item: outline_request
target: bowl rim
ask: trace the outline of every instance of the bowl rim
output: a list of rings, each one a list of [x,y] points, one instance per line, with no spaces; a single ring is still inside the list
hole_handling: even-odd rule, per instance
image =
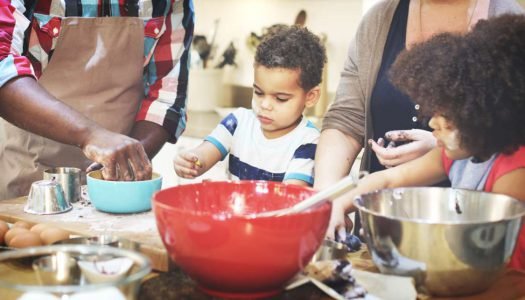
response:
[[[377,194],[378,192],[385,191],[408,190],[421,190],[425,189],[444,190],[464,191],[469,193],[484,194],[489,194],[501,198],[507,198],[515,201],[525,208],[525,203],[517,199],[504,194],[480,191],[457,188],[435,187],[399,187],[395,188],[378,189],[371,192],[361,194],[355,197],[352,202],[359,212],[364,212],[374,216],[392,220],[416,223],[434,225],[466,225],[485,224],[489,224],[518,219],[525,216],[525,209],[521,212],[507,217],[495,220],[483,221],[474,220],[472,221],[431,221],[419,218],[395,217],[388,216],[384,214],[366,208],[358,202],[364,195],[368,195]]]
[[[114,183],[123,184],[130,184],[145,183],[157,181],[162,180],[163,178],[162,174],[154,171],[152,173],[152,179],[136,181],[113,181],[101,179],[94,177],[93,178],[93,174],[102,172],[100,171],[102,170],[95,170],[88,172],[86,175],[86,180],[89,182],[91,180],[98,182],[105,182],[109,184],[116,184]],[[157,175],[157,177],[153,178],[153,175]]]
[[[71,244],[67,245],[59,245],[43,246],[20,249],[0,253],[0,263],[8,259],[24,258],[29,256],[48,255],[60,252],[74,252],[80,254],[111,254],[131,258],[136,263],[140,264],[137,272],[113,282],[97,283],[90,283],[86,285],[61,285],[45,286],[39,285],[17,284],[0,279],[0,288],[4,288],[8,290],[16,290],[24,292],[64,293],[69,293],[90,291],[102,288],[123,286],[140,280],[150,273],[151,269],[151,264],[149,258],[141,254],[134,251],[113,247],[90,245],[76,245]]]
[[[283,183],[274,181],[256,180],[227,180],[213,181],[203,180],[202,182],[180,185],[175,186],[160,190],[154,193],[152,197],[152,207],[154,212],[156,211],[156,207],[161,207],[166,210],[182,213],[193,216],[208,216],[219,219],[232,219],[232,218],[249,220],[260,219],[275,218],[275,216],[270,216],[266,215],[267,211],[245,214],[234,214],[233,212],[225,213],[215,213],[207,212],[185,209],[175,208],[164,203],[157,199],[158,195],[167,191],[183,187],[187,188],[193,186],[208,184],[225,184],[223,183],[239,185],[258,185],[260,184],[276,186],[285,186],[286,188],[306,190],[315,193],[317,191],[311,187]],[[317,211],[325,209],[331,210],[331,202],[327,200],[320,203],[306,210],[290,214],[287,216],[296,215],[303,215],[312,214]]]

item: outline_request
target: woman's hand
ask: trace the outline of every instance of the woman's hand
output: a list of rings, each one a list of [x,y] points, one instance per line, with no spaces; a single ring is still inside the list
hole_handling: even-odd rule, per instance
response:
[[[380,138],[377,142],[370,140],[368,141],[371,148],[376,154],[380,163],[387,168],[393,167],[415,159],[425,154],[436,146],[436,140],[430,131],[416,129],[409,130],[404,130],[390,131],[385,134],[386,139],[390,142],[385,147],[385,140]],[[399,146],[395,146],[395,142],[409,142]]]
[[[180,177],[188,179],[193,179],[200,175],[200,171],[203,167],[200,161],[198,156],[194,153],[190,152],[182,152],[175,156],[173,161],[174,165],[174,169],[177,175]]]

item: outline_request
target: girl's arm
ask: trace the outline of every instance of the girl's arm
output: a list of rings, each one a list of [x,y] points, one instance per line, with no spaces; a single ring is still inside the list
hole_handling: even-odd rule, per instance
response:
[[[522,187],[525,182],[525,168],[520,168],[506,174],[497,179],[493,185],[492,192],[497,193],[504,194],[522,201],[525,201],[525,189]]]
[[[333,203],[332,215],[327,233],[327,236],[332,238],[337,228],[344,226],[346,214],[354,209],[353,200],[356,196],[380,189],[388,188],[431,185],[446,179],[447,175],[443,166],[441,156],[441,148],[435,148],[423,156],[396,167],[371,174],[360,180],[358,186],[349,192],[335,200]]]

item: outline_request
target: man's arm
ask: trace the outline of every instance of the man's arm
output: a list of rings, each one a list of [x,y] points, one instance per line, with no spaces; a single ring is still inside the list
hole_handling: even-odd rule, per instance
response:
[[[145,68],[145,85],[146,95],[141,104],[131,136],[141,141],[149,157],[153,158],[162,147],[166,141],[175,142],[186,128],[186,108],[189,68],[189,52],[193,36],[194,24],[194,16],[192,0],[172,1],[171,13],[166,16],[164,28],[172,29],[159,33],[158,39]]]
[[[39,85],[33,77],[16,77],[3,85],[0,89],[0,116],[6,120],[21,128],[63,143],[80,147],[88,158],[104,166],[103,177],[109,180],[132,180],[134,176],[137,180],[149,178],[152,171],[151,164],[147,157],[141,144],[137,141],[129,137],[111,132],[103,128],[54,97]]]

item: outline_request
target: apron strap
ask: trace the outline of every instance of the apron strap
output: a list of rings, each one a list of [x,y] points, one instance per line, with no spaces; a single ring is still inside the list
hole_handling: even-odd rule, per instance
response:
[[[82,9],[81,0],[65,0],[65,16],[67,17],[71,17],[82,16]]]

